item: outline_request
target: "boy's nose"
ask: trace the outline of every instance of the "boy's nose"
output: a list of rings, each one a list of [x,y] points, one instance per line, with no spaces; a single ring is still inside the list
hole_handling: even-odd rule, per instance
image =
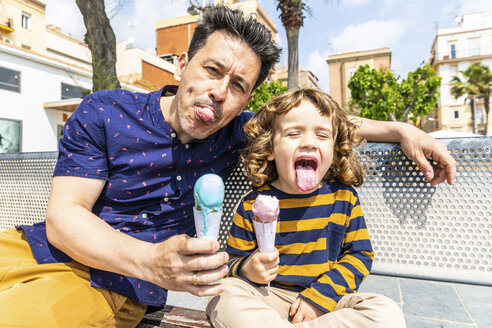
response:
[[[303,148],[311,149],[316,147],[317,143],[316,144],[316,139],[314,135],[310,133],[305,133],[302,138],[301,140],[300,147]]]

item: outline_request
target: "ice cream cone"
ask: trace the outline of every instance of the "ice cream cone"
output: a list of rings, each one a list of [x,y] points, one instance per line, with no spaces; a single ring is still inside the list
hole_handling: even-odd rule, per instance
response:
[[[277,220],[274,220],[267,222],[262,221],[256,217],[253,220],[254,228],[259,249],[261,253],[265,253],[272,252],[274,248],[275,244],[276,229],[277,225]]]
[[[214,240],[218,240],[219,233],[220,229],[220,224],[222,215],[222,211],[215,211],[208,213],[206,218],[204,217],[204,213],[193,206],[194,217],[196,232],[198,238],[202,238]]]

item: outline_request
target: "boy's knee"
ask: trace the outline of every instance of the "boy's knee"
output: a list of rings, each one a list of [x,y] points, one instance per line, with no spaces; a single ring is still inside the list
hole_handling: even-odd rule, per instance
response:
[[[373,310],[368,312],[372,314],[372,319],[378,324],[375,326],[382,328],[406,328],[404,314],[399,305],[394,301],[390,298],[386,296],[377,294],[369,294],[361,293],[358,295],[365,299],[363,307],[368,307]]]

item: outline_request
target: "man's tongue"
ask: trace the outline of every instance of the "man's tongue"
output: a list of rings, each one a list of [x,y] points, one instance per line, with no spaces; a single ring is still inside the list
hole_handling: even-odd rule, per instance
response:
[[[215,121],[215,118],[213,110],[208,107],[204,106],[198,106],[196,110],[197,115],[200,119],[206,123],[211,123]]]
[[[316,171],[313,167],[308,165],[304,166],[299,164],[296,164],[296,172],[297,182],[298,188],[302,191],[306,191],[314,189],[316,184],[316,180],[315,175]]]

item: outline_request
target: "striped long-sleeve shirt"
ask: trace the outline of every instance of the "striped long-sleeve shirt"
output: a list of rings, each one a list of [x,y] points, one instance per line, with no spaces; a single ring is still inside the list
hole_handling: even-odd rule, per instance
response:
[[[229,237],[227,251],[230,255],[228,276],[240,278],[238,271],[242,261],[256,250],[257,243],[253,226],[252,206],[258,194],[273,195],[279,199],[280,207],[275,244],[280,254],[280,261],[278,275],[270,285],[300,292],[300,297],[328,313],[333,311],[337,303],[343,295],[356,292],[363,279],[369,274],[374,256],[367,229],[356,191],[352,187],[338,183],[328,182],[311,194],[294,195],[285,193],[269,185],[247,194],[237,208]]]

